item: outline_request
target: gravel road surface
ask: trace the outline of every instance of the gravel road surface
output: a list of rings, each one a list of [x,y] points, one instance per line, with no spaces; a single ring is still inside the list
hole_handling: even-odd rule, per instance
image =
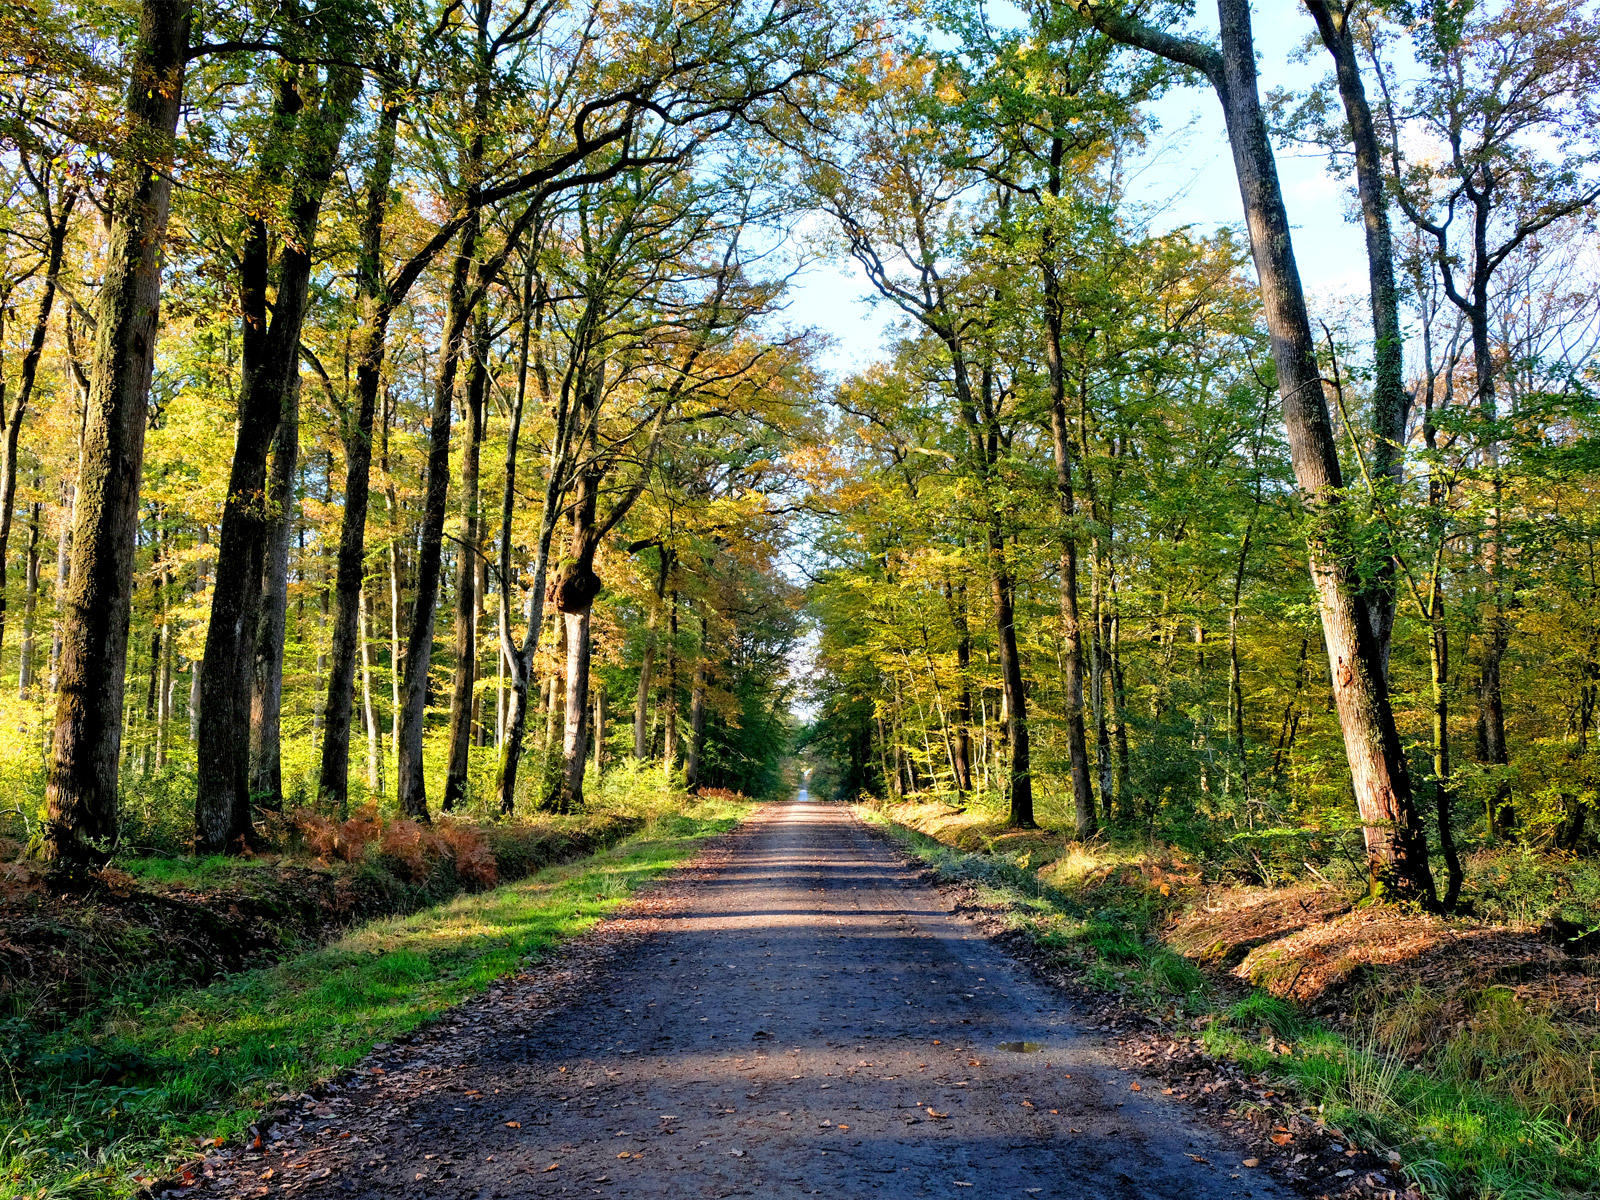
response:
[[[800,800],[759,809],[623,946],[606,954],[563,995],[536,971],[503,986],[414,1051],[374,1059],[338,1097],[307,1104],[304,1120],[278,1142],[216,1164],[213,1189],[241,1195],[428,1197],[469,1200],[533,1196],[695,1197],[1048,1197],[1189,1199],[1295,1196],[1262,1171],[1242,1167],[1242,1153],[1147,1081],[1111,1065],[1101,1035],[1070,1011],[1070,1003],[959,918],[891,847],[841,807]]]

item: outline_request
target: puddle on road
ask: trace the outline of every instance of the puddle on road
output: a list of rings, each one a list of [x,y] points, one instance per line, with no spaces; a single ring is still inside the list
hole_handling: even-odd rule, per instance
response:
[[[1044,1049],[1041,1043],[1026,1041],[1010,1041],[997,1044],[999,1050],[1020,1053],[1035,1053]]]

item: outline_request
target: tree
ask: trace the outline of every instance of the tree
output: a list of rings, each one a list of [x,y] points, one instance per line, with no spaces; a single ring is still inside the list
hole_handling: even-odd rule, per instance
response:
[[[143,0],[129,76],[120,148],[106,198],[111,217],[105,270],[97,307],[96,330],[71,549],[71,570],[47,797],[46,854],[75,866],[103,858],[118,840],[117,792],[123,692],[148,393],[153,369],[164,249],[172,186],[170,166],[188,56],[192,6],[188,0]]]
[[[1077,10],[1113,38],[1193,69],[1210,81],[1222,104],[1269,330],[1293,464],[1309,520],[1307,546],[1357,805],[1366,828],[1366,845],[1373,891],[1436,902],[1425,842],[1386,685],[1380,645],[1362,601],[1363,588],[1348,545],[1352,515],[1344,496],[1344,483],[1275,164],[1258,90],[1249,9],[1247,0],[1218,0],[1221,49],[1167,33],[1084,0],[1074,0]]]

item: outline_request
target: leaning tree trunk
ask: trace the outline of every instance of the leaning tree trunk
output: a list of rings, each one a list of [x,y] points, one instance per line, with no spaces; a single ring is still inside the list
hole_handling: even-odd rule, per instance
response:
[[[467,797],[469,755],[472,733],[473,698],[476,679],[479,540],[479,458],[484,429],[484,401],[487,382],[487,323],[481,316],[473,343],[473,356],[466,395],[464,445],[461,466],[462,509],[455,619],[455,667],[449,717],[449,759],[442,808],[450,810]]]
[[[441,566],[443,529],[447,513],[452,402],[458,368],[471,310],[467,298],[468,278],[476,247],[478,220],[475,212],[463,229],[449,285],[439,371],[432,410],[427,474],[417,562],[416,587],[406,646],[398,766],[397,792],[404,815],[423,822],[429,821],[423,759],[423,730]]]
[[[365,531],[369,507],[373,428],[386,348],[387,325],[393,299],[385,294],[381,253],[385,217],[388,211],[400,107],[391,81],[386,78],[373,158],[364,189],[356,288],[362,323],[355,350],[357,398],[354,427],[347,432],[344,501],[337,558],[333,626],[330,649],[325,728],[316,789],[321,800],[342,814],[348,807],[350,713],[359,638],[358,610],[365,563]],[[394,585],[395,551],[391,542],[391,621],[398,603],[398,590]],[[397,696],[393,707],[397,732],[400,707]],[[391,662],[392,671],[399,671],[399,662]]]
[[[163,255],[170,206],[172,144],[181,103],[192,15],[192,0],[144,0],[131,65],[123,147],[105,195],[110,218],[81,458],[57,704],[48,781],[45,854],[76,865],[105,858],[118,838],[117,788],[127,644],[148,396],[153,371]]]
[[[301,332],[308,303],[313,246],[323,199],[362,78],[359,69],[342,67],[329,70],[325,97],[318,110],[298,120],[305,149],[292,182],[294,197],[290,216],[295,235],[281,250],[272,316],[253,366],[247,362],[241,386],[237,438],[219,536],[217,564],[204,658],[212,667],[202,673],[195,812],[197,853],[219,853],[238,848],[251,834],[250,756],[252,737],[251,708],[267,547],[273,517],[266,500],[267,451],[297,395]],[[247,305],[246,320],[265,321],[265,226],[258,219],[247,249],[247,284],[264,291],[253,313]]]
[[[1223,54],[1218,79],[1273,348],[1295,475],[1314,522],[1308,543],[1310,569],[1319,604],[1337,705],[1358,806],[1364,824],[1373,891],[1436,901],[1426,845],[1390,703],[1379,642],[1370,625],[1359,572],[1343,551],[1341,530],[1354,516],[1342,500],[1343,480],[1291,239],[1289,224],[1258,94],[1248,0],[1219,0]]]
[[[1370,466],[1374,480],[1396,491],[1401,485],[1408,402],[1403,375],[1403,349],[1389,210],[1377,134],[1360,73],[1354,33],[1350,26],[1351,0],[1341,5],[1323,0],[1308,0],[1307,7],[1336,66],[1336,78],[1351,136],[1368,257],[1370,304],[1374,335],[1374,370],[1371,400],[1374,438]],[[1391,554],[1377,564],[1364,597],[1386,680],[1396,608],[1395,561]],[[1393,503],[1394,495],[1377,497],[1378,504]]]
[[[1218,0],[1222,53],[1100,9],[1092,0],[1073,0],[1074,8],[1112,37],[1199,70],[1212,84],[1222,104],[1271,340],[1294,472],[1313,525],[1308,537],[1308,563],[1319,606],[1337,707],[1359,813],[1363,821],[1372,891],[1437,903],[1426,844],[1388,694],[1380,646],[1364,602],[1365,589],[1356,565],[1343,550],[1352,516],[1342,498],[1343,481],[1278,176],[1258,91],[1249,0]]]

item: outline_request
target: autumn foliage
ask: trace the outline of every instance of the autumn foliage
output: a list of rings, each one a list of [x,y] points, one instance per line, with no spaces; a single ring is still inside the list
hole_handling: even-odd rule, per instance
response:
[[[471,825],[446,820],[429,827],[405,818],[384,819],[375,806],[367,806],[341,822],[306,809],[294,812],[289,820],[307,850],[321,862],[359,863],[371,855],[380,856],[396,873],[413,883],[426,882],[443,863],[449,863],[460,880],[483,889],[494,885],[499,879],[497,860],[483,834]]]

